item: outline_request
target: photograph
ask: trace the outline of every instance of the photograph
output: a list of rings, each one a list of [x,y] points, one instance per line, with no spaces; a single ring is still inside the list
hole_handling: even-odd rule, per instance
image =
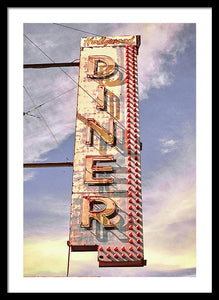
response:
[[[8,249],[8,292],[53,293],[141,293],[212,293],[212,287],[212,125],[212,7],[155,7],[104,8],[100,7],[8,7],[8,153]]]

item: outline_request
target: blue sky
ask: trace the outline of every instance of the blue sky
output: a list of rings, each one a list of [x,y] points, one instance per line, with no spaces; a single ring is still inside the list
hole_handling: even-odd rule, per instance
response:
[[[196,147],[196,24],[116,24],[69,24],[67,26],[104,35],[140,34],[142,39],[138,58],[140,99],[140,130],[143,149],[141,153],[144,219],[145,258],[149,261],[146,268],[118,268],[116,272],[113,268],[99,269],[95,253],[72,254],[70,267],[72,276],[195,276],[196,269]],[[24,276],[58,276],[65,275],[67,260],[67,246],[71,197],[72,168],[42,169],[24,170]],[[36,117],[24,116],[24,162],[33,161],[66,161],[66,156],[71,161],[73,160],[74,142],[75,109],[77,97],[77,89],[71,89],[76,85],[58,69],[46,70],[24,70],[24,85],[29,94],[24,90],[24,112],[34,107],[33,102],[37,105],[50,101],[32,112]],[[80,39],[85,33],[53,24],[24,24],[24,34],[56,62],[71,61],[79,57]],[[49,62],[47,57],[24,36],[24,63]],[[65,69],[77,82],[78,68]],[[59,143],[55,141],[42,119],[38,118],[43,116]],[[52,99],[60,94],[64,94],[53,101]],[[55,253],[52,259],[50,253]],[[57,263],[54,267],[54,259]]]

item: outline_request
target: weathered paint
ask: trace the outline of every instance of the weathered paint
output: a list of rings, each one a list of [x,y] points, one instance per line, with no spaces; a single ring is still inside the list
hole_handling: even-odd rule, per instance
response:
[[[143,266],[147,263],[144,259],[143,238],[141,179],[141,168],[140,153],[141,147],[139,129],[138,91],[137,68],[137,56],[140,43],[140,36],[117,36],[113,37],[92,37],[82,38],[81,47],[76,126],[71,210],[70,219],[70,230],[68,243],[72,251],[85,251],[98,250],[98,256],[99,266]]]

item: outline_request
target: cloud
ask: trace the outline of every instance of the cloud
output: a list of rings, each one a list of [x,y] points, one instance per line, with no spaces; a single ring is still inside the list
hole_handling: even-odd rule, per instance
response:
[[[151,88],[158,88],[172,84],[172,75],[168,68],[173,64],[177,62],[177,54],[185,50],[191,38],[191,34],[188,34],[189,30],[187,25],[182,23],[167,23],[163,24],[161,23],[129,24],[125,24],[114,24],[110,33],[113,35],[118,34],[125,35],[123,34],[133,35],[131,34],[141,35],[141,44],[139,49],[138,64],[138,71],[139,87],[140,99],[144,99],[148,98],[148,93]]]
[[[24,169],[23,178],[24,182],[27,181],[32,180],[33,179],[35,175],[35,171],[31,170]]]
[[[139,85],[140,99],[144,99],[148,98],[148,92],[153,88],[159,88],[170,85],[174,79],[173,75],[170,70],[171,65],[176,64],[178,54],[184,52],[193,36],[191,32],[191,24],[184,24],[180,23],[176,24],[161,24],[145,24],[141,27],[139,27],[139,32],[141,35],[141,43],[138,60],[139,76]]]
[[[50,276],[48,275],[52,274],[52,276],[61,275],[66,275],[67,257],[67,248],[66,241],[58,236],[56,239],[51,239],[50,237],[46,239],[40,238],[40,239],[36,236],[32,236],[29,240],[29,238],[24,239],[24,246],[23,250],[24,256],[24,276],[41,276],[45,275]]]
[[[61,191],[60,190],[58,194],[56,190],[56,193],[48,193],[45,195],[35,193],[34,195],[26,196],[24,198],[24,237],[36,236],[40,236],[42,239],[47,236],[51,239],[55,238],[58,235],[64,235],[68,234],[69,222],[69,217],[70,197]],[[67,235],[66,238],[67,241]]]
[[[169,71],[169,66],[176,62],[178,52],[182,51],[185,48],[186,40],[179,42],[179,33],[184,29],[184,24],[145,24],[143,28],[142,39],[142,43],[140,47],[139,64],[139,77],[140,85],[139,83],[140,94],[141,98],[147,98],[149,90],[153,88],[158,88],[170,85],[172,81],[172,75]],[[141,55],[141,49],[144,51],[144,55]]]
[[[59,73],[57,72],[53,78],[48,79],[45,75],[38,77],[30,73],[25,76],[32,75],[32,81],[27,82],[27,89],[33,101],[30,98],[24,91],[24,109],[27,111],[39,105],[44,104],[37,109],[31,111],[31,113],[37,117],[27,116],[29,115],[24,116],[24,158],[25,162],[32,162],[41,159],[41,155],[57,147],[69,136],[74,132],[76,110],[77,92],[76,85],[60,71]],[[39,97],[40,93],[45,93],[44,97]]]
[[[176,264],[168,264],[171,258],[166,256],[166,259],[163,265],[156,264],[152,265],[150,256],[147,267],[141,268],[115,268],[98,268],[97,252],[72,252],[70,256],[69,276],[86,276],[115,277],[181,277],[185,276],[188,277],[195,276],[196,271],[194,267],[183,268]],[[66,241],[63,237],[56,235],[56,237],[51,238],[50,236],[44,237],[33,236],[30,238],[24,238],[24,276],[29,276],[33,277],[37,276],[66,276],[67,262],[68,249]],[[176,262],[176,257],[171,260]],[[159,262],[158,256],[157,261]]]
[[[143,200],[144,222],[144,233],[146,257],[148,257],[153,268],[162,270],[162,264],[164,268],[188,268],[195,267],[196,263],[196,170],[195,147],[195,141],[192,129],[187,123],[182,131],[184,136],[179,142],[172,139],[161,139],[162,145],[168,150],[178,144],[178,147],[173,156],[171,152],[169,159],[163,158],[163,162],[147,175],[146,179],[143,183]]]
[[[161,138],[159,141],[160,141],[162,147],[161,150],[160,150],[162,154],[170,153],[171,152],[177,149],[177,141],[172,139]]]

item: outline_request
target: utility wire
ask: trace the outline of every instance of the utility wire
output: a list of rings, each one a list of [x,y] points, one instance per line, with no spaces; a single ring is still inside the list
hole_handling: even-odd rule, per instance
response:
[[[25,115],[31,115],[30,112],[34,111],[34,110],[39,108],[46,104],[47,104],[57,99],[63,95],[67,93],[76,88],[77,87],[74,87],[66,91],[61,94],[57,95],[59,96],[54,97],[51,99],[45,102],[34,107],[26,112],[22,113]]]
[[[27,115],[30,116],[37,118],[41,118],[32,114],[31,115],[29,110],[28,112],[23,112],[23,116]]]
[[[52,23],[52,24],[60,26],[74,30],[86,33],[91,34],[95,36],[105,37],[102,35],[91,32],[86,31],[77,29],[70,26],[65,25],[58,23]],[[124,73],[125,69],[125,68],[119,65],[117,65]]]
[[[54,63],[56,62],[52,60],[40,47],[31,40],[28,36],[24,34],[25,38],[28,40],[30,40],[28,41],[32,44],[42,52],[48,59]]]
[[[82,30],[69,26],[58,23],[52,23],[52,24],[60,26],[71,29],[77,31],[90,34],[97,36],[99,36],[103,37],[103,36],[98,34]]]
[[[51,129],[45,119],[40,111],[38,109],[38,112],[40,116],[40,118],[44,123],[52,136],[58,147],[60,147],[60,149],[66,159],[66,160],[70,161],[69,160],[67,156],[59,143]],[[25,86],[23,86],[24,89],[27,94],[31,100],[34,105],[36,105],[33,99]]]

